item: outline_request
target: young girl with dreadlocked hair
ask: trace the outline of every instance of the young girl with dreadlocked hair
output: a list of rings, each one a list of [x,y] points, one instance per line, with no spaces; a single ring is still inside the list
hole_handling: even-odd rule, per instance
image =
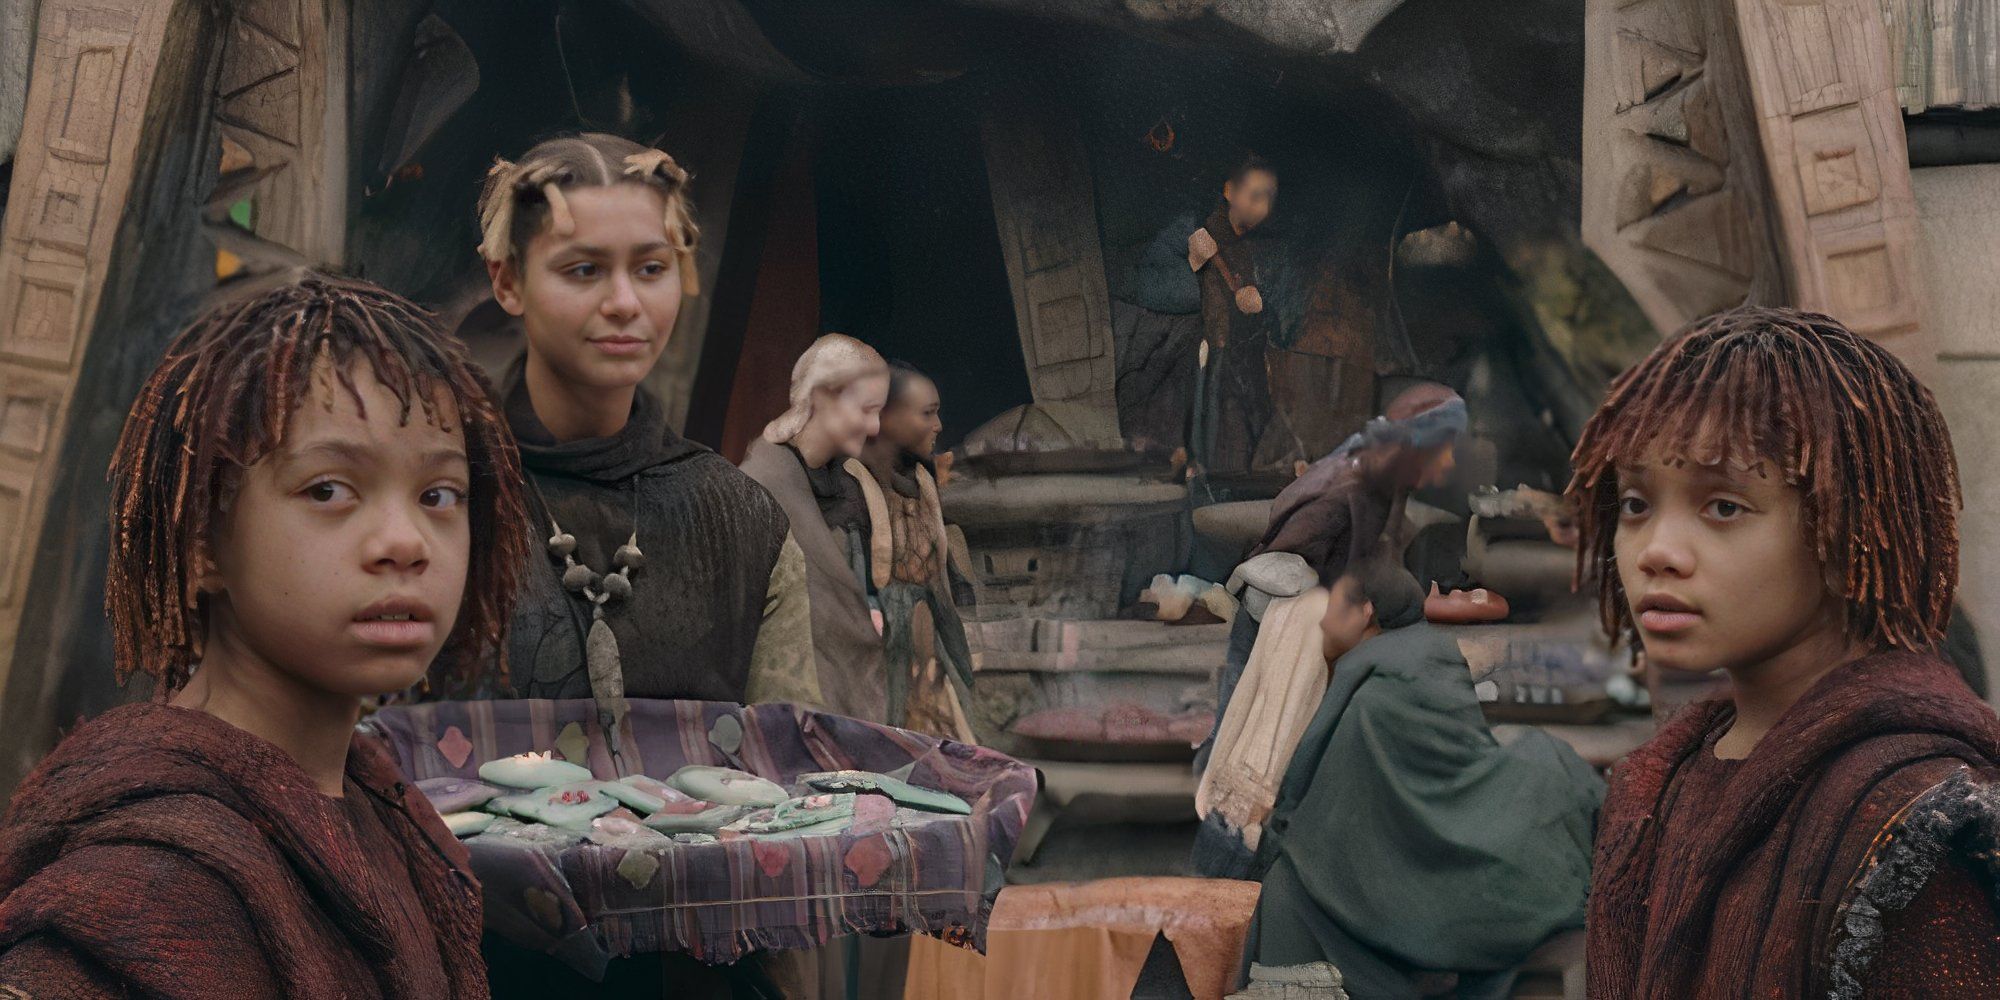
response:
[[[491,658],[509,613],[527,530],[514,448],[466,352],[417,307],[374,286],[315,277],[213,310],[179,336],[142,390],[114,454],[107,606],[120,681],[141,670],[153,679],[156,702],[116,708],[72,733],[19,788],[0,834],[0,997],[479,998],[488,994],[480,953],[481,901],[467,855],[420,792],[405,784],[385,750],[354,735],[365,697],[410,688],[434,666],[462,677]]]
[[[1588,920],[1591,997],[2000,997],[2000,859],[2000,722],[1934,652],[1944,631],[1958,570],[1955,516],[1960,497],[1948,432],[1930,393],[1891,355],[1821,314],[1743,307],[1694,324],[1616,380],[1577,443],[1571,492],[1580,509],[1580,575],[1595,579],[1606,631],[1640,641],[1650,662],[1675,671],[1728,671],[1731,694],[1687,709],[1615,770],[1600,823]]]
[[[527,349],[501,380],[502,407],[522,452],[540,553],[526,574],[511,638],[514,691],[535,698],[596,697],[607,722],[622,714],[625,696],[819,705],[803,557],[777,501],[723,458],[671,430],[659,400],[642,386],[673,332],[683,298],[698,292],[689,175],[667,154],[615,136],[587,133],[542,142],[515,163],[496,162],[480,199],[481,245],[496,302],[523,326]]]

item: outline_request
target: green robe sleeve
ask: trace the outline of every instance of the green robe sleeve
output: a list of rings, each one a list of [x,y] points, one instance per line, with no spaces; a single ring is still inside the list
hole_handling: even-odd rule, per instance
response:
[[[803,551],[788,530],[769,581],[763,618],[755,643],[745,691],[745,703],[788,702],[818,708],[825,704],[819,684],[811,633],[811,618]]]

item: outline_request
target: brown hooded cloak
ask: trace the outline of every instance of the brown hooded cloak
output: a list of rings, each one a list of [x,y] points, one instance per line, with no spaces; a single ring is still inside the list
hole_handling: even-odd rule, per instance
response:
[[[486,997],[487,981],[478,950],[482,904],[466,853],[419,791],[406,784],[383,749],[359,736],[350,747],[343,798],[324,796],[284,750],[204,713],[162,705],[132,705],[109,711],[66,738],[19,788],[0,834],[0,996],[69,997],[263,998],[425,1000]]]

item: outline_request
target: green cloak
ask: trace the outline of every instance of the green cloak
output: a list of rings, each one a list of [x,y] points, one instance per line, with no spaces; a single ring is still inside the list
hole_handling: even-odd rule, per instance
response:
[[[1455,628],[1424,623],[1384,633],[1337,661],[1330,688],[1288,767],[1258,858],[1269,871],[1257,918],[1264,940],[1252,943],[1252,957],[1266,965],[1328,960],[1335,964],[1474,973],[1511,969],[1554,933],[1583,924],[1595,814],[1604,796],[1602,779],[1569,746],[1535,729],[1504,747],[1495,740],[1482,714]]]

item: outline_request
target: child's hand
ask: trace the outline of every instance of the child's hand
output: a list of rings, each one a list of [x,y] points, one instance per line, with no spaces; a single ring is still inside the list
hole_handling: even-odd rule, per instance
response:
[[[1236,292],[1236,304],[1240,311],[1247,314],[1256,314],[1262,311],[1263,305],[1261,295],[1255,286],[1246,285]]]
[[[1212,235],[1204,228],[1197,228],[1188,239],[1189,263],[1192,270],[1198,270],[1217,253],[1218,247]]]

